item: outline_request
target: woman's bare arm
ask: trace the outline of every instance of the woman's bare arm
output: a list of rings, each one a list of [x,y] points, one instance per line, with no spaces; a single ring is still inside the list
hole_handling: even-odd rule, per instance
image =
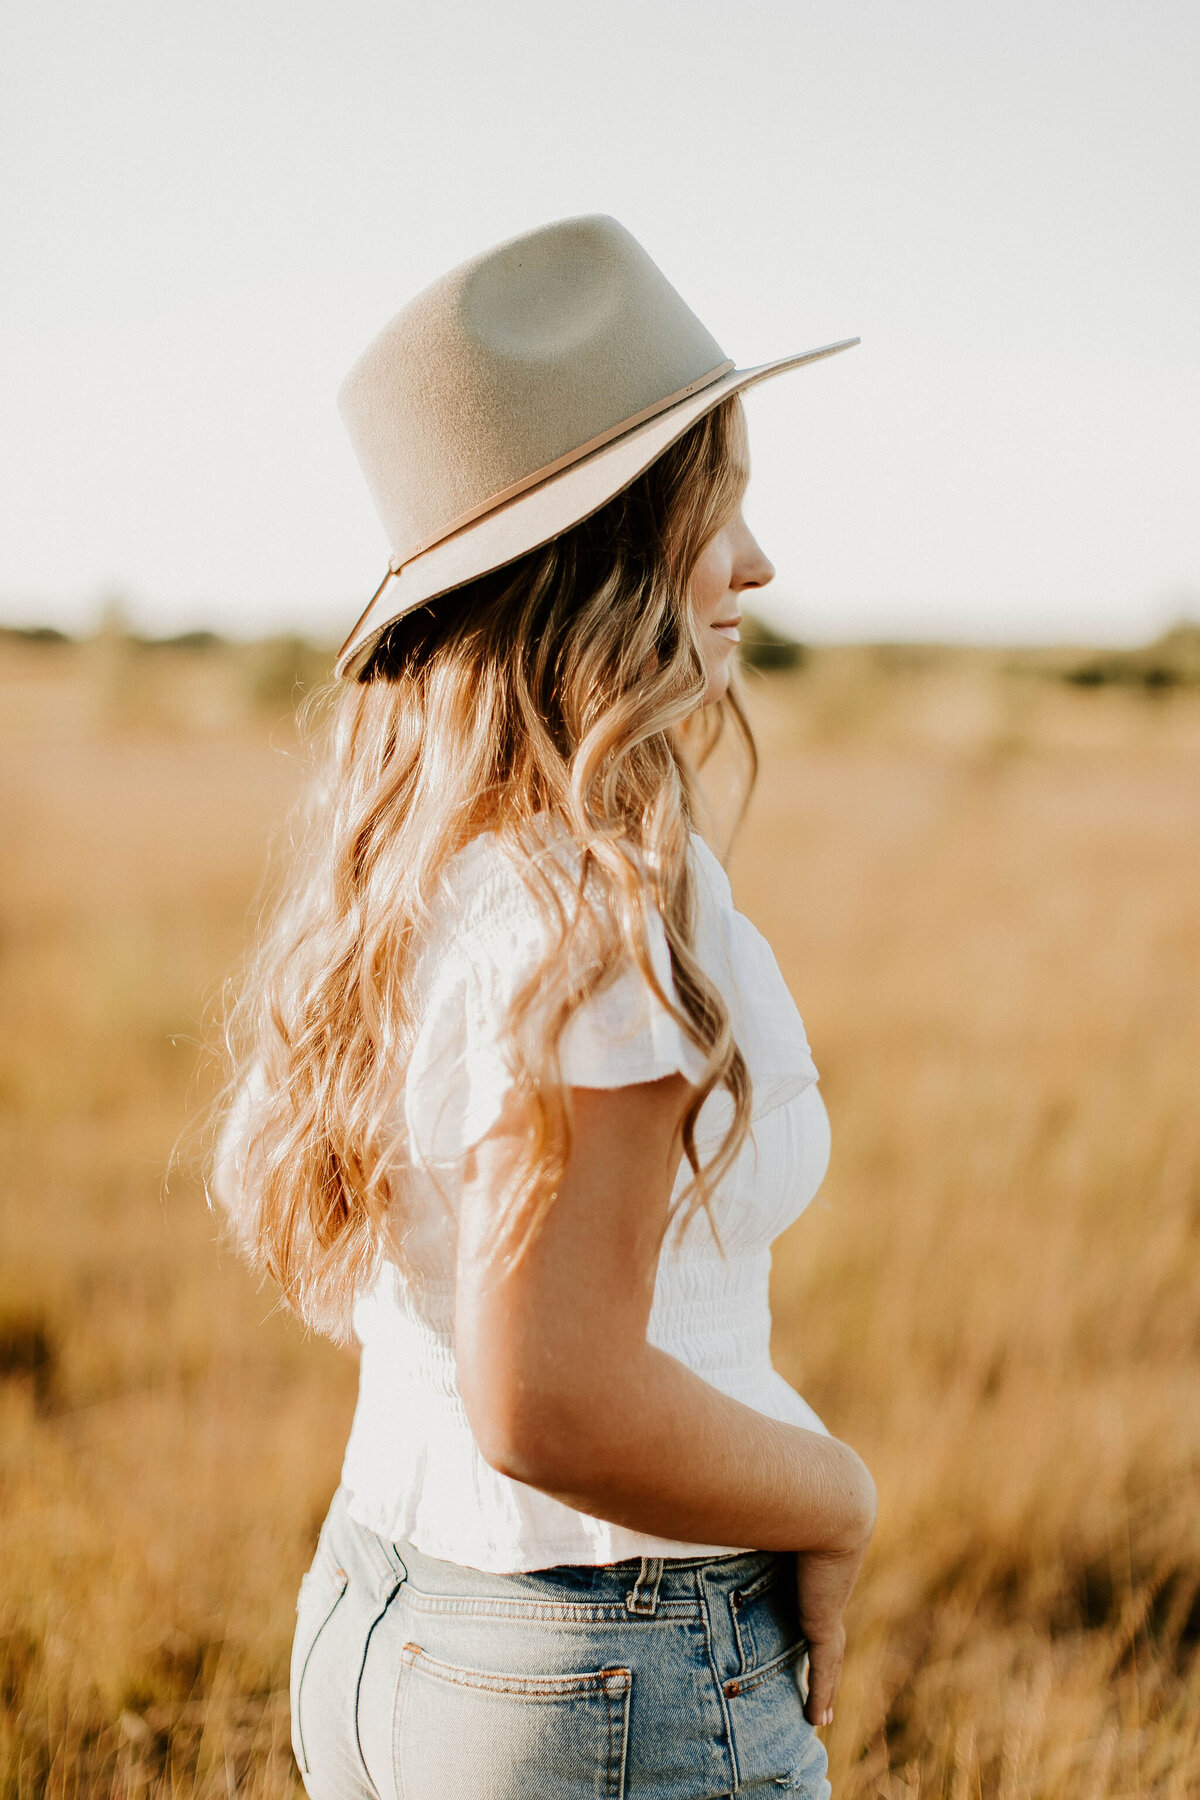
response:
[[[681,1153],[679,1126],[689,1090],[682,1076],[616,1090],[576,1089],[574,1146],[556,1201],[518,1269],[500,1274],[480,1247],[519,1134],[520,1121],[507,1119],[479,1148],[467,1173],[461,1225],[456,1316],[457,1359],[462,1393],[473,1432],[491,1466],[580,1510],[647,1533],[684,1540],[816,1553],[813,1582],[841,1595],[837,1620],[874,1524],[875,1489],[865,1465],[847,1445],[819,1433],[777,1422],[726,1396],[646,1339],[662,1230]]]

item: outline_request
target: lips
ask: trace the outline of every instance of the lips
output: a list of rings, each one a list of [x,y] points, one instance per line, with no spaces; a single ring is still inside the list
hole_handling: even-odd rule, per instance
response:
[[[741,615],[732,620],[715,622],[711,625],[711,629],[734,643],[740,643],[739,626],[741,622]]]

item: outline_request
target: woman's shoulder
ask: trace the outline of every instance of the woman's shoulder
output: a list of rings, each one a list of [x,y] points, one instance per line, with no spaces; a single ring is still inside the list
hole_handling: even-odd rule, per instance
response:
[[[473,837],[448,859],[442,870],[420,931],[415,969],[418,992],[463,983],[473,991],[476,1004],[489,1013],[501,1013],[510,998],[544,963],[576,914],[581,857],[579,845],[565,833],[531,832],[521,840],[491,829]],[[586,960],[588,932],[574,938],[570,956]],[[653,937],[656,916],[647,919]]]
[[[690,843],[692,866],[701,879],[707,897],[723,908],[733,909],[733,898],[729,878],[722,863],[707,842],[698,831],[693,830],[690,835]]]
[[[527,885],[521,867],[533,865],[555,878],[577,878],[583,854],[580,844],[565,827],[538,826],[519,845],[495,828],[477,833],[446,861],[442,873],[442,888],[448,898],[461,907],[500,905]],[[689,834],[692,862],[702,872],[705,882],[724,903],[732,904],[730,884],[721,862],[699,832],[693,829]],[[631,843],[630,852],[636,862],[642,861],[642,853]]]
[[[577,894],[583,854],[580,844],[563,827],[552,831],[543,827],[519,844],[495,829],[478,833],[446,861],[430,909],[430,943],[443,953],[456,947],[463,954],[493,946],[510,953],[516,944],[543,940],[557,905],[569,914]],[[727,920],[735,911],[729,879],[718,857],[698,832],[690,832],[689,857],[695,883],[698,951],[717,937],[729,937]],[[650,899],[650,924],[656,923],[656,911]],[[719,928],[723,914],[727,929]],[[642,860],[635,847],[634,861]]]
[[[513,940],[539,939],[544,936],[555,896],[564,901],[579,871],[579,847],[563,832],[555,842],[532,840],[518,844],[493,829],[473,837],[445,863],[429,912],[433,936],[442,948],[454,945],[483,948],[493,942],[510,949]]]
[[[698,834],[693,834],[694,865],[703,891],[697,908],[694,952],[699,963],[721,991],[729,1008],[733,1032],[751,1075],[754,1088],[754,1115],[756,1119],[818,1080],[801,1015],[772,948],[750,919],[736,907],[728,875],[718,857]],[[724,1096],[715,1094],[706,1105],[715,1110],[724,1105]]]
[[[474,838],[449,860],[443,872],[431,934],[420,957],[417,982],[419,1023],[407,1070],[405,1107],[410,1138],[419,1156],[432,1161],[456,1158],[491,1127],[512,1081],[506,1042],[513,1001],[534,1009],[522,1029],[525,1042],[540,1041],[545,1018],[539,1003],[573,991],[574,1003],[555,1040],[560,1077],[567,1086],[606,1088],[649,1082],[679,1071],[696,1084],[707,1061],[680,1024],[669,945],[661,917],[653,905],[647,908],[647,941],[653,984],[620,944],[600,958],[600,938],[587,929],[570,932],[567,970],[552,967],[554,895],[559,895],[569,924],[580,865],[579,846],[568,843],[516,845],[489,832]]]
[[[505,913],[521,907],[526,885],[517,866],[498,833],[490,830],[476,835],[450,857],[442,869],[433,908],[442,920],[452,919],[461,926],[467,919]]]

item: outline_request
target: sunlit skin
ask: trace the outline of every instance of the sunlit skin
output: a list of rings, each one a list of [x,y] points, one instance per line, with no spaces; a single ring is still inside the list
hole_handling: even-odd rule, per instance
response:
[[[730,672],[739,639],[738,630],[742,615],[742,596],[746,590],[764,587],[772,580],[776,571],[752,534],[740,510],[706,545],[693,570],[689,593],[708,679],[704,703],[710,705],[722,697],[729,686]]]
[[[555,1202],[516,1271],[501,1272],[485,1247],[496,1201],[522,1148],[527,1121],[507,1112],[467,1161],[460,1221],[455,1326],[460,1385],[471,1428],[485,1458],[495,1469],[581,1510],[649,1534],[689,1542],[795,1552],[800,1624],[810,1648],[806,1718],[817,1727],[831,1722],[844,1651],[843,1613],[873,1529],[876,1501],[873,1480],[854,1450],[835,1438],[776,1421],[730,1398],[646,1340],[661,1238],[682,1153],[681,1124],[692,1092],[682,1074],[613,1089],[573,1088],[574,1142]],[[690,598],[709,683],[703,703],[716,702],[728,687],[745,592],[767,585],[775,571],[739,512],[706,544],[692,576]]]

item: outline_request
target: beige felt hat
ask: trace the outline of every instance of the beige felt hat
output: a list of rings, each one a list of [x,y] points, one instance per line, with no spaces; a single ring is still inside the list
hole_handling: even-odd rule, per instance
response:
[[[738,370],[635,239],[614,218],[592,215],[560,221],[505,242],[461,265],[418,294],[379,334],[351,369],[339,392],[339,408],[392,548],[387,576],[338,653],[337,675],[356,676],[388,626],[413,609],[519,557],[589,516],[630,483],[695,422],[729,395],[773,375],[857,345],[854,338]]]

